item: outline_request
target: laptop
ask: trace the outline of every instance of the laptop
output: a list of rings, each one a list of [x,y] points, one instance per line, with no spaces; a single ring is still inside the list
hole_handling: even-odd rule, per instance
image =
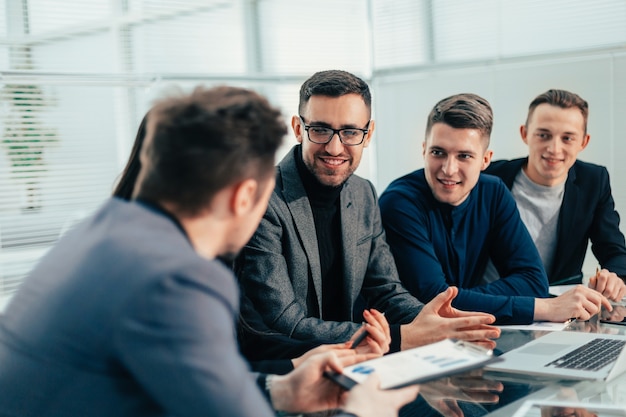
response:
[[[561,332],[552,332],[500,356],[501,361],[489,364],[484,369],[491,371],[517,373],[577,380],[583,379],[608,381],[626,371],[626,335],[573,332],[565,331]]]

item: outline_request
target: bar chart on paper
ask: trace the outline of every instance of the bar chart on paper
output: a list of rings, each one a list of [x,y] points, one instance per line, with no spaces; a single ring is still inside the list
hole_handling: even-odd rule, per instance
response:
[[[371,374],[375,372],[381,380],[381,389],[396,388],[433,379],[479,366],[493,357],[491,351],[469,343],[446,339],[440,342],[392,354],[344,368],[343,375],[358,383],[363,381]]]

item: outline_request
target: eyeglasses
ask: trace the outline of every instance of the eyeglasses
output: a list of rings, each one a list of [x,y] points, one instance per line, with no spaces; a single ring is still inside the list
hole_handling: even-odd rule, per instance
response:
[[[299,116],[304,125],[304,129],[306,130],[310,141],[317,144],[326,144],[330,142],[335,134],[337,134],[342,144],[349,146],[355,146],[360,145],[363,141],[366,133],[368,133],[370,121],[368,121],[365,129],[354,128],[334,129],[328,127],[311,125],[307,125],[303,117]]]

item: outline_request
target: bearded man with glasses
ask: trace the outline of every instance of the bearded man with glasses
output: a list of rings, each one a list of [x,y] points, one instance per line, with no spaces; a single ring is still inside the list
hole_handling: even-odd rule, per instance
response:
[[[491,339],[499,337],[499,330],[489,325],[495,318],[489,314],[462,312],[450,306],[457,289],[451,288],[425,306],[405,290],[399,280],[393,257],[385,240],[375,189],[370,182],[353,174],[359,165],[364,149],[369,146],[375,126],[371,116],[371,95],[368,85],[358,77],[344,71],[331,70],[316,73],[303,84],[300,91],[299,114],[292,117],[291,125],[298,143],[277,166],[276,184],[266,212],[256,232],[237,258],[234,266],[244,293],[242,311],[258,312],[269,332],[275,332],[297,339],[324,343],[349,340],[365,320],[370,342],[392,351],[418,346],[450,337],[481,342],[489,346],[496,345]],[[259,342],[262,338],[247,338],[245,333],[241,339],[243,353],[251,360],[278,359],[276,350]]]

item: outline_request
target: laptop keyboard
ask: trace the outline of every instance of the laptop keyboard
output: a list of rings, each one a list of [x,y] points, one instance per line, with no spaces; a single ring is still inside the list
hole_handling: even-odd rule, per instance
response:
[[[610,363],[616,360],[625,344],[626,341],[600,338],[596,338],[588,343],[561,357],[544,366],[552,366],[560,368],[595,371],[600,369]]]

